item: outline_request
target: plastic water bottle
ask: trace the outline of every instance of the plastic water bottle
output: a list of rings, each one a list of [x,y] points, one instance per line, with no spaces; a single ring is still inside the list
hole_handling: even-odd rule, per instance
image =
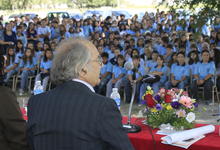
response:
[[[34,95],[40,94],[44,92],[43,90],[43,86],[41,85],[41,81],[36,81],[36,83],[34,87]]]
[[[113,100],[114,98],[114,102],[115,101],[117,105],[119,110],[120,110],[120,102],[121,102],[120,98],[120,94],[118,92],[118,88],[113,88],[112,92],[110,96]]]

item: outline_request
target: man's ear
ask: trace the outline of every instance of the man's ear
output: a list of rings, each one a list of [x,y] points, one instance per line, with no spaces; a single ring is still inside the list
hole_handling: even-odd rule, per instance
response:
[[[83,73],[87,74],[87,68],[83,68],[82,71]]]
[[[86,75],[88,71],[87,67],[86,67],[82,68],[82,69],[79,74],[81,75],[79,76],[85,76]]]

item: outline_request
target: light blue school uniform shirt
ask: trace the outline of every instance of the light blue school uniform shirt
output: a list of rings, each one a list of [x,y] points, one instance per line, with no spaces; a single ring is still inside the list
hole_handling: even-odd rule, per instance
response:
[[[105,74],[107,72],[113,73],[112,72],[113,65],[109,62],[106,63],[108,64],[104,64],[101,69],[100,72],[101,75]]]
[[[145,63],[143,59],[141,57],[140,59],[140,65],[144,67]],[[127,62],[133,63],[132,58],[130,56],[127,58]]]
[[[160,68],[156,68],[158,67],[156,66],[152,68],[151,67],[150,73],[155,71],[160,72],[164,73],[163,74],[161,77],[160,82],[164,82],[168,79],[167,78],[168,67],[164,65]]]
[[[157,44],[155,45],[154,46],[159,54],[162,55],[166,55],[166,48],[164,46]]]
[[[36,59],[32,58],[32,65],[29,60],[28,62],[27,60],[26,65],[23,60],[23,58],[21,61],[19,67],[22,68],[26,68],[30,69],[35,67],[37,64]]]
[[[24,54],[20,52],[18,52],[15,57],[15,64],[20,64],[21,61]]]
[[[194,63],[190,65],[189,64],[190,73],[193,75],[195,75],[198,63]]]
[[[143,76],[146,75],[146,71],[145,67],[140,65],[137,72],[135,74],[135,79],[139,79],[138,78]],[[133,76],[134,71],[133,70],[129,70],[127,73],[127,75],[132,75]]]
[[[102,27],[99,26],[94,28],[94,32],[97,32],[101,33],[102,31]]]
[[[124,74],[126,74],[126,69],[123,67],[121,67],[117,65],[115,65],[114,67],[113,65],[113,69],[112,73],[114,74],[115,78],[117,78],[122,74],[126,75]]]
[[[214,75],[216,70],[214,62],[204,63],[200,62],[198,63],[196,68],[197,68],[195,72],[195,74],[199,76],[199,79],[203,79],[201,80],[205,79],[205,77],[209,74],[210,74]]]
[[[39,61],[40,63],[41,58],[43,54],[43,51],[38,51],[36,52],[35,53],[35,58],[38,64]]]
[[[180,79],[184,76],[187,76],[188,78],[189,74],[189,66],[187,65],[181,66],[177,64],[173,65],[171,67],[171,72],[174,76],[174,79],[177,80],[182,80]]]
[[[110,50],[111,51],[107,51],[108,55],[108,60],[110,60],[115,57],[115,54]]]
[[[6,66],[6,70],[7,70],[14,66],[15,59],[13,62],[12,57],[11,58],[8,66]]]
[[[152,60],[148,60],[145,62],[145,66],[149,68],[152,68],[156,66],[157,64],[157,62]]]
[[[52,60],[50,60],[46,61],[46,62],[42,60],[40,64],[40,68],[47,70],[50,70],[52,66]]]
[[[50,34],[51,32],[51,31],[50,27],[46,26],[47,27],[40,27],[37,29],[37,33],[38,35],[43,34],[45,34],[49,32]],[[44,38],[39,38],[39,41],[43,42],[44,40]],[[51,35],[51,33],[49,37],[50,39]]]

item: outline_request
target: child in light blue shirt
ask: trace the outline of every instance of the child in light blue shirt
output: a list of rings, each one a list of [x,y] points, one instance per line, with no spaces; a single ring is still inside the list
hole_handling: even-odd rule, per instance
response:
[[[47,85],[49,80],[50,70],[52,66],[52,64],[53,52],[49,49],[48,48],[45,52],[43,59],[41,60],[40,67],[40,73],[36,76],[35,80],[35,84],[38,81],[44,81],[42,82],[43,90],[46,91]]]
[[[19,67],[21,72],[21,81],[19,94],[22,95],[23,95],[24,91],[27,89],[28,83],[28,77],[34,75],[36,69],[36,65],[37,65],[36,59],[34,59],[33,54],[31,49],[26,49],[26,50],[20,64],[19,63]]]
[[[107,52],[106,54],[105,52],[101,54],[102,62],[103,60],[103,65],[100,71],[100,83],[97,88],[97,93],[101,94],[106,95],[106,90],[105,92],[106,85],[109,81],[111,79],[112,73],[112,67],[113,67],[111,63],[107,60],[109,59],[108,56],[109,56]]]
[[[197,98],[198,88],[200,86],[204,87],[204,94],[205,102],[208,104],[210,104],[212,99],[212,87],[214,83],[213,78],[213,77],[215,74],[216,70],[214,62],[210,60],[210,55],[209,51],[205,50],[203,51],[202,52],[202,61],[198,63],[196,69],[194,77],[194,80],[192,88],[192,93],[194,98]]]
[[[124,63],[125,61],[123,55],[119,55],[117,58],[117,64],[113,66],[112,77],[112,79],[108,82],[107,87],[106,94],[107,98],[108,96],[109,98],[112,91],[113,86],[115,88],[121,89],[120,88],[122,84],[122,80],[124,77],[126,73],[126,69],[124,67]]]
[[[189,67],[190,66],[186,65],[185,60],[185,54],[183,52],[179,52],[177,55],[177,64],[173,64],[171,67],[171,80],[166,83],[166,88],[169,89],[173,87],[176,87],[180,89],[184,89],[188,83],[189,75]]]
[[[15,59],[16,55],[15,54],[15,50],[13,46],[9,46],[7,50],[7,53],[5,67],[4,71],[6,74],[6,76],[4,80],[4,82],[7,86],[9,80],[13,75],[17,73],[18,69],[17,71],[17,65],[15,65]]]

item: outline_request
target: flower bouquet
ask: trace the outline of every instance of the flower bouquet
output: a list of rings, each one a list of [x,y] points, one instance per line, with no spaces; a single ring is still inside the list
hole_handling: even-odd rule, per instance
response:
[[[148,85],[146,93],[143,96],[144,102],[146,102],[146,106],[147,118],[146,120],[148,125],[154,128],[160,128],[161,126],[165,126],[168,124],[175,130],[180,130],[189,129],[194,127],[195,115],[194,111],[195,107],[198,107],[198,104],[197,104],[195,99],[191,99],[186,91],[181,90],[177,89],[166,90],[165,88],[160,89],[158,93],[154,95],[154,93],[152,89]]]

